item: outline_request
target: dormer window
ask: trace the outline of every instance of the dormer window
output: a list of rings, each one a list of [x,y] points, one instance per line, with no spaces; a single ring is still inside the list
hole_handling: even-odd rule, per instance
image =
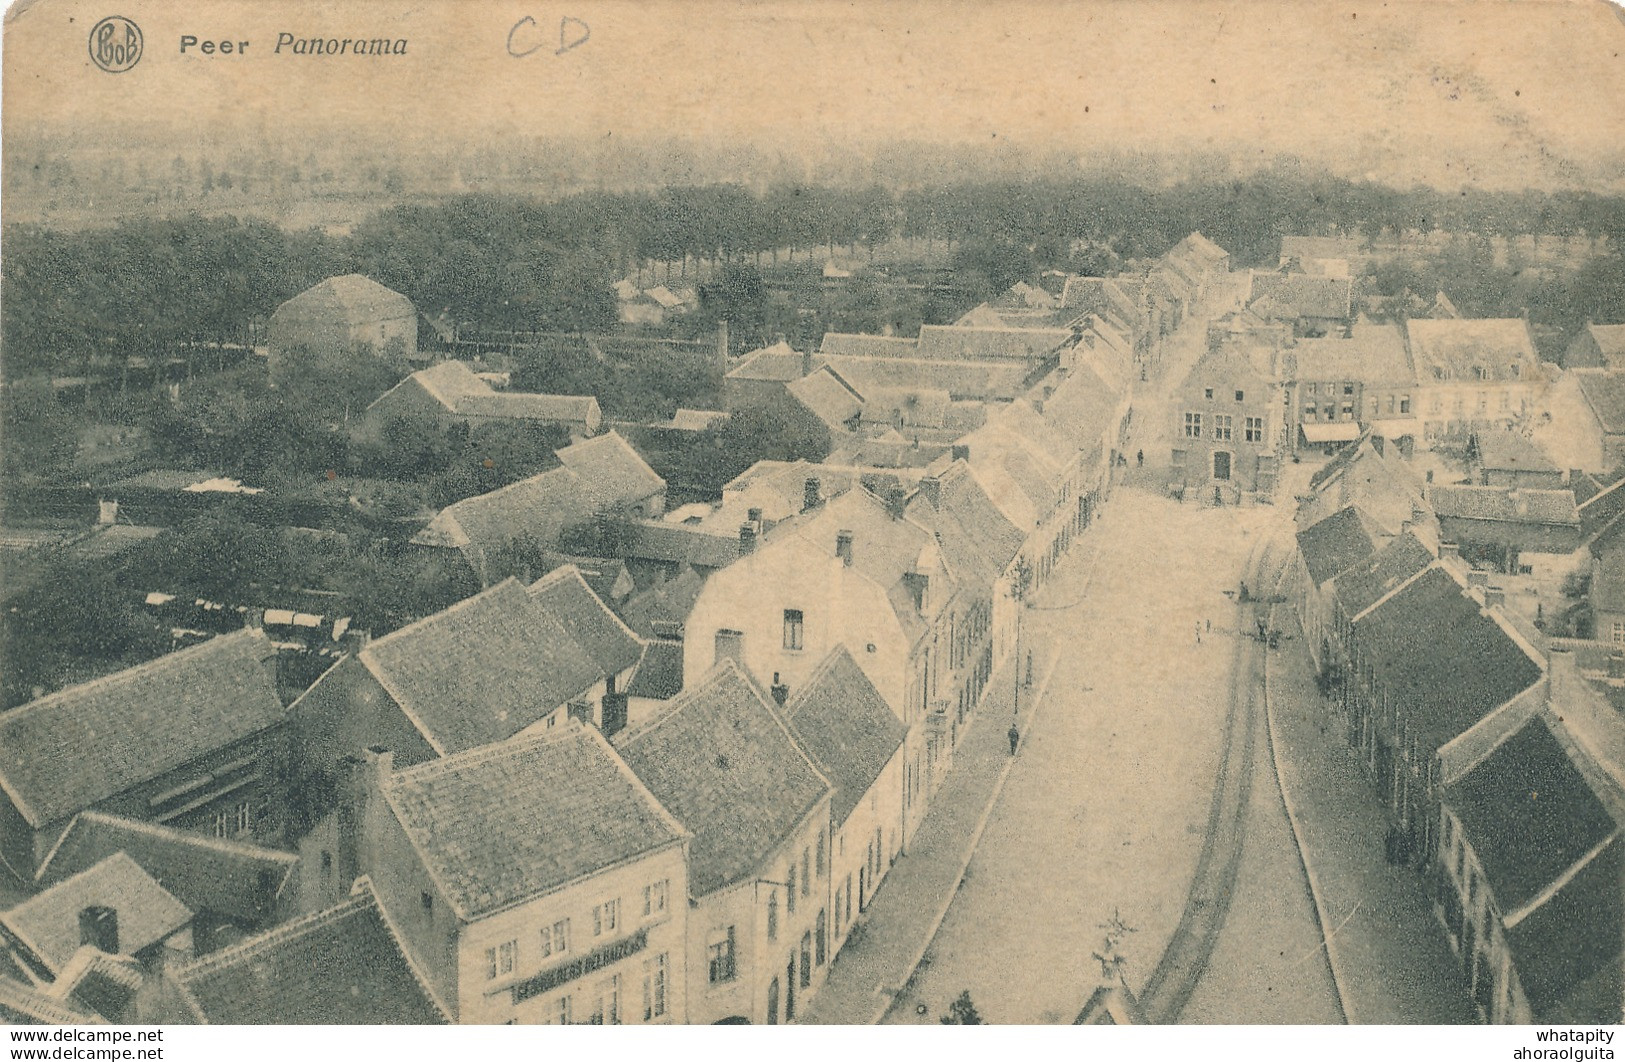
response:
[[[1485,367],[1481,365],[1475,365],[1473,368],[1475,379],[1481,381],[1488,379],[1488,373]]]
[[[1212,400],[1214,396],[1214,392],[1213,388],[1204,388],[1204,398],[1207,400]]]

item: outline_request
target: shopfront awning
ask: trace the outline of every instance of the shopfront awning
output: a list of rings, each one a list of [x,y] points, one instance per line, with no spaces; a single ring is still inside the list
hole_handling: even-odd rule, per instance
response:
[[[1305,443],[1318,444],[1332,442],[1348,442],[1357,439],[1362,432],[1358,423],[1353,421],[1342,421],[1326,423],[1302,423],[1300,427]]]

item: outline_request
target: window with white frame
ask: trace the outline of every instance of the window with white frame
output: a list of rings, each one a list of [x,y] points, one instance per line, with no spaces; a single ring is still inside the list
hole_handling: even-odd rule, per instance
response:
[[[617,1025],[621,1023],[619,1004],[620,1000],[620,977],[617,973],[598,983],[590,1023],[597,1025]]]
[[[1229,415],[1215,415],[1213,419],[1213,439],[1221,441],[1230,441],[1233,437],[1233,417]]]
[[[569,919],[562,919],[542,928],[540,932],[541,954],[543,958],[567,953],[569,949]]]
[[[560,997],[556,1002],[551,1023],[561,1025],[570,1025],[572,1020],[572,1007],[573,1001],[571,996],[567,994]]]
[[[517,940],[502,943],[485,951],[486,979],[491,980],[514,973],[517,951]]]
[[[662,880],[645,886],[643,892],[643,917],[648,918],[662,915],[666,912],[669,884],[667,880]]]
[[[1241,403],[1245,401],[1245,392],[1241,390],[1234,391],[1236,403]]]
[[[1625,621],[1620,621],[1616,620],[1611,623],[1610,636],[1610,640],[1615,643],[1625,644]]]
[[[613,932],[617,929],[619,922],[619,898],[607,900],[593,909],[594,931],[595,936]]]
[[[1411,411],[1411,397],[1408,395],[1402,395],[1400,398],[1400,405],[1399,412],[1402,414],[1409,414]]]
[[[767,907],[767,936],[770,941],[776,940],[778,930],[779,912],[779,905],[776,887],[769,895]]]
[[[232,820],[231,814],[226,808],[215,811],[213,825],[213,836],[223,839],[231,836],[230,831]]]
[[[643,1015],[646,1022],[665,1015],[667,1006],[668,955],[664,953],[645,960],[643,967]]]
[[[786,609],[783,613],[783,648],[793,650],[801,650],[804,646],[804,615],[801,610],[793,609]]]
[[[708,982],[714,985],[732,981],[736,975],[735,942],[735,927],[731,925],[723,931],[713,932],[707,942]]]
[[[1204,398],[1207,400],[1213,400],[1214,392],[1212,388],[1204,388]]]
[[[1260,417],[1246,417],[1244,426],[1245,442],[1258,443],[1264,442],[1264,420]]]
[[[244,801],[238,803],[234,809],[234,821],[235,833],[240,834],[248,832],[252,825],[252,808],[250,802]]]
[[[1312,422],[1317,420],[1318,416],[1318,407],[1313,403],[1304,405],[1302,419],[1306,422]]]
[[[1201,438],[1202,418],[1200,413],[1187,411],[1184,415],[1184,438]]]

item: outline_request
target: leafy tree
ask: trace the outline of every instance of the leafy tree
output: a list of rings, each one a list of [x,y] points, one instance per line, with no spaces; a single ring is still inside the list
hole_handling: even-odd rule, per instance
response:
[[[985,1024],[973,1003],[969,991],[965,990],[950,1004],[949,1012],[940,1018],[940,1023],[944,1025],[979,1025]]]

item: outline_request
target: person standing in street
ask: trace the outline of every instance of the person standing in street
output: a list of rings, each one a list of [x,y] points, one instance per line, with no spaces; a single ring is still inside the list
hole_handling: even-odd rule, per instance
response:
[[[1195,638],[1197,646],[1201,644],[1201,640],[1202,626],[1199,620],[1195,625]]]
[[[1019,729],[1013,721],[1008,731],[1008,736],[1010,747],[1010,753],[1012,756],[1016,754],[1018,748],[1020,737]]]
[[[1143,468],[1144,456],[1143,449],[1137,451],[1136,457],[1137,463],[1137,467]]]

